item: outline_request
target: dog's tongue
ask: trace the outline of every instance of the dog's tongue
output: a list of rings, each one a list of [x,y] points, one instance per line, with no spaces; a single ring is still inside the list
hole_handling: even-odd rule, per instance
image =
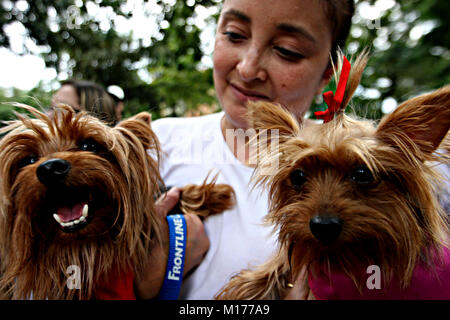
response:
[[[82,215],[83,208],[86,203],[79,203],[77,204],[76,204],[72,207],[64,207],[60,208],[57,210],[57,214],[63,223],[64,222],[68,222],[74,220],[79,219]]]

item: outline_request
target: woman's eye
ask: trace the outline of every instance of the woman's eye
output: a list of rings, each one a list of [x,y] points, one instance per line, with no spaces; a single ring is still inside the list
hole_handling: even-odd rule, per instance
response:
[[[101,150],[101,147],[96,141],[88,139],[89,140],[83,140],[80,144],[79,146],[80,150],[84,151],[97,153],[98,152]]]
[[[226,31],[226,32],[222,33],[227,36],[228,40],[232,42],[237,42],[244,39],[246,38],[240,34],[239,34],[235,32],[230,31]]]
[[[284,47],[275,46],[274,48],[282,58],[292,61],[296,61],[301,59],[305,57],[301,54],[297,52],[288,49],[282,48]]]

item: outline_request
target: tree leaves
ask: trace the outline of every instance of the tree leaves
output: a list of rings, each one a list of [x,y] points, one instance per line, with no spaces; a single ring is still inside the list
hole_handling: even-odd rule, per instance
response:
[[[57,0],[11,1],[5,0],[0,3],[0,46],[10,48],[11,44],[5,29],[13,23],[21,23],[35,46],[25,45],[19,53],[24,54],[39,48],[47,66],[55,68],[59,74],[66,73],[70,77],[95,81],[107,86],[114,84],[123,87],[126,97],[125,117],[150,108],[157,118],[160,114],[178,116],[200,105],[218,103],[213,93],[212,70],[203,70],[200,64],[203,55],[200,36],[202,31],[194,22],[200,7],[220,6],[220,0],[155,0],[141,1],[142,6],[129,7],[140,2],[130,2],[126,0]],[[450,21],[447,16],[450,8],[449,1],[413,0],[398,1],[384,0],[361,0],[356,3],[357,7],[351,34],[347,42],[347,53],[353,53],[368,45],[371,49],[371,58],[355,96],[353,109],[357,114],[377,119],[382,116],[381,106],[388,100],[400,102],[414,95],[435,89],[450,82]],[[125,34],[117,29],[119,20],[127,22],[138,13],[148,18],[136,31],[148,31],[151,27],[150,20],[160,27],[146,38],[136,38],[136,34]],[[380,12],[374,20],[368,20],[361,16],[370,16],[368,9]],[[320,105],[314,104],[312,111],[320,109]]]

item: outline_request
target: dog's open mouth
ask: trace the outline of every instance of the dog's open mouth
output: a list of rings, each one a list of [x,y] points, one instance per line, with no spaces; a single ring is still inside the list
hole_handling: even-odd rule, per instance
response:
[[[37,226],[41,230],[45,233],[51,228],[52,229],[56,227],[57,231],[64,233],[76,233],[81,236],[92,235],[97,235],[109,229],[114,223],[117,217],[117,205],[111,193],[104,191],[105,188],[94,188],[89,186],[73,187],[69,188],[62,186],[58,188],[48,189],[38,212]]]
[[[53,218],[58,222],[64,232],[74,232],[80,230],[85,227],[88,223],[90,219],[89,212],[89,206],[87,202],[76,203],[76,204],[72,206],[62,207],[57,208],[56,213],[53,214]]]

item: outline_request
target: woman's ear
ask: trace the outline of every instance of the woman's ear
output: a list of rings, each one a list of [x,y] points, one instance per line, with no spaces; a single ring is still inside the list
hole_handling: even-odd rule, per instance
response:
[[[322,94],[324,89],[326,86],[330,81],[333,74],[333,69],[331,63],[329,63],[326,68],[319,83],[319,85],[316,92],[316,95],[318,95]]]

